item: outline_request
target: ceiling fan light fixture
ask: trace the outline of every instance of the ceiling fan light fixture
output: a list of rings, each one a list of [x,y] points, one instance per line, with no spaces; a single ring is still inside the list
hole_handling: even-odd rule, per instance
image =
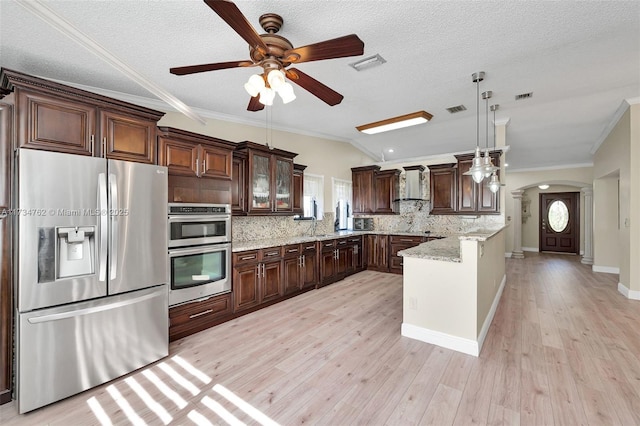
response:
[[[275,91],[270,88],[266,87],[264,89],[260,91],[260,93],[259,102],[266,106],[270,106],[273,105],[273,101],[275,96]]]
[[[355,127],[357,130],[366,134],[374,134],[420,124],[428,122],[434,116],[426,111],[420,111],[404,115],[367,124]]]
[[[253,74],[248,80],[244,87],[248,94],[253,97],[257,96],[266,86],[264,80],[262,76],[257,74]]]
[[[275,69],[270,71],[267,75],[267,80],[271,88],[277,92],[286,82],[285,79],[285,75],[280,69]]]
[[[296,96],[294,92],[293,87],[290,83],[286,82],[279,88],[278,93],[280,96],[284,104],[291,102],[296,99]]]

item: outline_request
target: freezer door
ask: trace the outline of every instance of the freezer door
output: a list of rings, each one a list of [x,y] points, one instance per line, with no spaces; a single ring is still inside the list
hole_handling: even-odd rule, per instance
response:
[[[166,167],[134,163],[115,160],[108,160],[108,181],[111,217],[110,221],[111,231],[110,238],[108,295],[116,294],[147,287],[167,283],[167,217],[168,181]]]
[[[106,203],[106,160],[96,158],[20,148],[18,155],[18,187],[17,214],[18,232],[16,243],[18,250],[18,308],[19,312],[95,298],[106,295],[106,278],[99,282],[100,259],[104,259],[102,271],[106,273],[106,245],[107,239],[106,216],[101,216],[101,209],[106,214],[106,204],[100,205],[100,200]]]
[[[168,306],[166,285],[115,296],[22,314],[18,316],[18,337],[17,396],[19,413],[23,413],[54,402],[106,382],[144,366],[168,355]]]

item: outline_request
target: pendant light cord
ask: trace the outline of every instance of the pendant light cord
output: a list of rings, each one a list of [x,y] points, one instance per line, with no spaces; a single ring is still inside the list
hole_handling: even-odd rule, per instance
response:
[[[480,75],[479,73],[476,82],[477,93],[476,96],[477,106],[476,110],[477,114],[477,120],[476,143],[476,147],[479,148],[479,104],[480,94],[479,87],[480,79]]]

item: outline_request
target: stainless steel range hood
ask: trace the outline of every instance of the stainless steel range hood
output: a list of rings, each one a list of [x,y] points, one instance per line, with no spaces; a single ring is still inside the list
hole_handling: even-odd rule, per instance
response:
[[[409,166],[404,167],[405,173],[405,188],[404,192],[399,199],[399,201],[408,201],[425,200],[425,196],[422,192],[422,175],[425,169],[425,167],[421,165]]]

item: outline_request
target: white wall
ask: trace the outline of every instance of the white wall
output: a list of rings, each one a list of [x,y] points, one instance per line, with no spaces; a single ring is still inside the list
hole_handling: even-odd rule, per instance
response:
[[[619,236],[620,228],[619,230],[618,191],[619,177],[617,172],[609,176],[594,180],[594,199],[598,199],[594,206],[594,261],[593,266],[595,271],[605,271],[612,272],[619,271],[621,251]]]

